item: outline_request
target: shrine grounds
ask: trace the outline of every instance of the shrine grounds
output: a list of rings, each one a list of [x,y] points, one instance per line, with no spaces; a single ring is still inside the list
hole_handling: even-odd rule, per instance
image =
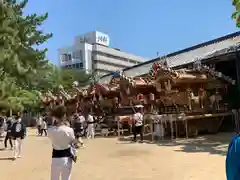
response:
[[[181,139],[174,141],[163,141],[156,143],[150,143],[146,142],[142,144],[138,143],[132,143],[123,138],[119,140],[116,138],[97,138],[93,140],[85,140],[87,147],[79,150],[78,154],[79,160],[73,167],[72,180],[154,180],[158,179],[169,180],[201,180],[205,179],[218,180],[225,180],[225,155],[227,150],[227,146],[231,137],[229,133],[200,137],[196,139]],[[7,180],[49,180],[51,157],[51,144],[47,137],[35,137],[35,130],[31,130],[24,142],[22,158],[15,161],[11,161],[12,153],[10,150],[0,150],[0,179]],[[0,148],[4,148],[1,141]]]

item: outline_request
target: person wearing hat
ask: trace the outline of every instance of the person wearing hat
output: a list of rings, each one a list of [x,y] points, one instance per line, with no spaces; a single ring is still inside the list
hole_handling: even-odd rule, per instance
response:
[[[138,134],[140,134],[140,140],[142,141],[140,141],[142,144],[143,140],[143,112],[142,114],[143,106],[141,105],[137,105],[139,106],[135,106],[135,112],[133,116],[133,141],[136,142],[137,133]]]

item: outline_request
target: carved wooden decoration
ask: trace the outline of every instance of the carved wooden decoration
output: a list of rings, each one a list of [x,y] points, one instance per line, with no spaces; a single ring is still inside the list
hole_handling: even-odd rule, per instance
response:
[[[191,89],[189,87],[187,90],[188,106],[190,111],[192,110],[192,99],[194,95]]]
[[[152,93],[149,94],[149,99],[150,101],[154,101],[155,99],[155,95]]]
[[[129,95],[130,95],[130,89],[129,85],[126,89],[126,94]]]
[[[168,82],[164,82],[164,84],[166,91],[169,91],[167,92],[171,91],[172,87],[170,80],[166,81]]]
[[[199,98],[199,102],[200,108],[204,108],[204,103],[206,96],[206,91],[202,88],[199,89],[199,95],[198,93]]]
[[[214,108],[214,106],[216,110],[220,110],[220,102],[222,99],[222,97],[219,93],[217,89],[214,95],[213,93],[212,97],[211,95],[210,98],[209,97],[212,108]]]
[[[155,86],[157,91],[160,92],[161,92],[162,88],[160,83],[156,83],[156,85]]]

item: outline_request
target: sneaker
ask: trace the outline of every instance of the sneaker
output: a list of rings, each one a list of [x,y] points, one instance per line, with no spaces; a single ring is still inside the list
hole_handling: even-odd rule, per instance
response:
[[[19,156],[18,154],[17,158],[21,158],[20,154]]]
[[[17,156],[15,156],[14,155],[13,160],[16,160],[17,158]]]

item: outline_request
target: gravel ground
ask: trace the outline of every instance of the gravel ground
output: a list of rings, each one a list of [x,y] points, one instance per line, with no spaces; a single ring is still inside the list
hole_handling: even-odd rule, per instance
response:
[[[225,180],[225,156],[228,142],[232,134],[220,134],[212,136],[200,137],[196,139],[190,139],[186,140],[182,139],[173,142],[163,141],[154,144],[146,143],[132,143],[123,139],[120,141],[116,138],[98,138],[86,141],[87,148],[78,150],[79,160],[73,167],[72,180],[130,180],[154,180],[158,179],[169,180]],[[51,157],[51,144],[47,137],[36,137],[31,129],[29,135],[24,141],[22,158],[15,161],[9,160],[12,156],[12,150],[0,150],[0,157],[1,179],[6,180],[49,180]],[[0,144],[0,148],[2,148],[3,144]]]

